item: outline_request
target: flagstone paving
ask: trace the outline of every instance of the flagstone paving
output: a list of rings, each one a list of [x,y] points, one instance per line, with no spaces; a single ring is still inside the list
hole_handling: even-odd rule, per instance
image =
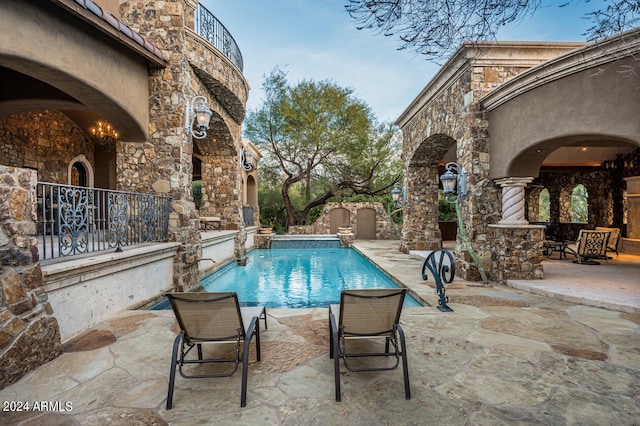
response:
[[[499,286],[489,287],[456,282],[451,289],[451,313],[443,313],[432,307],[404,308],[401,322],[407,336],[412,399],[405,401],[401,369],[379,373],[342,373],[342,403],[334,400],[333,361],[328,357],[328,309],[268,309],[269,330],[261,330],[262,362],[256,362],[253,352],[250,356],[247,407],[240,408],[240,371],[230,378],[190,379],[177,378],[172,411],[165,409],[170,352],[177,330],[172,311],[131,311],[119,313],[65,346],[65,354],[0,391],[0,401],[25,402],[46,401],[56,411],[0,411],[0,424],[7,425],[151,425],[155,424],[278,425],[330,424],[335,425],[502,425],[524,424],[637,425],[640,421],[640,314],[587,306]],[[414,278],[422,263],[398,252],[381,251],[376,260],[398,275],[406,274],[418,296],[433,300],[433,284]]]

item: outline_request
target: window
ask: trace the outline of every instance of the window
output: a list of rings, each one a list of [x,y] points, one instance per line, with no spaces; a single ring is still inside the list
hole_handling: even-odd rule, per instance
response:
[[[537,222],[550,222],[550,195],[548,189],[544,188],[539,194],[538,203],[538,217]]]
[[[588,223],[588,193],[586,189],[582,184],[578,184],[574,188],[572,192],[571,199],[571,221],[578,223]]]

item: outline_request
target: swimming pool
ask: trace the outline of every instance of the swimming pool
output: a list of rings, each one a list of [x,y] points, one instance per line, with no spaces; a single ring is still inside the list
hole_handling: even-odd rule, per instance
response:
[[[339,303],[341,290],[348,289],[383,288],[398,288],[396,284],[381,271],[355,250],[343,248],[317,248],[313,249],[255,249],[248,253],[248,261],[246,266],[238,266],[233,262],[201,280],[205,291],[217,292],[222,291],[236,291],[241,305],[248,306],[260,305],[273,308],[294,308],[327,307],[331,304]],[[404,306],[423,306],[407,294]]]

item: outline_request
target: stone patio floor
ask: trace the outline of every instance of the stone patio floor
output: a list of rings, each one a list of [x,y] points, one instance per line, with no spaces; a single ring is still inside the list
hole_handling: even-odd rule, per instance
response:
[[[489,287],[457,280],[446,287],[453,313],[443,313],[432,307],[404,308],[401,322],[407,337],[412,400],[404,400],[401,369],[379,373],[342,373],[342,403],[334,400],[333,364],[328,355],[327,309],[268,309],[268,330],[261,330],[262,362],[250,357],[247,407],[239,408],[241,372],[227,379],[177,379],[172,411],[165,410],[170,353],[177,330],[172,311],[126,311],[65,344],[65,354],[25,376],[22,380],[0,391],[2,425],[164,425],[214,424],[219,425],[296,425],[317,424],[346,425],[511,425],[515,424],[570,425],[640,425],[640,304],[630,289],[632,301],[619,306],[608,300],[606,309],[567,301],[572,276],[596,305],[601,302],[592,276],[603,274],[610,283],[623,282],[606,288],[605,292],[625,291],[625,285],[640,287],[640,264],[629,258],[631,267],[613,275],[614,262],[598,267],[551,261],[544,264],[552,278],[535,284],[552,287],[555,281],[565,294],[532,288],[525,291],[499,285]],[[422,260],[397,252],[397,242],[373,241],[356,243],[360,251],[433,306],[437,305],[433,282],[421,280]],[[67,411],[4,411],[9,402],[29,402],[31,409],[37,400]]]

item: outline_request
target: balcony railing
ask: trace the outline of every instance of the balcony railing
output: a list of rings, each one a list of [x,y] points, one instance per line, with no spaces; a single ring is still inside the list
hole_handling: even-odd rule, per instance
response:
[[[36,194],[37,212],[36,229],[41,260],[63,257],[106,250],[122,251],[120,247],[150,242],[166,241],[168,237],[168,227],[171,198],[152,194],[135,193],[39,182],[35,190]]]
[[[226,28],[210,11],[199,3],[195,11],[194,22],[194,28],[195,32],[207,40],[220,51],[225,55],[243,72],[243,60],[242,55],[238,46],[234,39]]]

